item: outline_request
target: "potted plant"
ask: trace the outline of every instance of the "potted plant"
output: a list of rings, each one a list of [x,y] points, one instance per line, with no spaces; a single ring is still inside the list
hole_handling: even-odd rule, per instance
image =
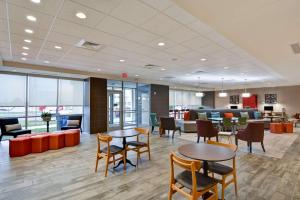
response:
[[[47,122],[51,121],[51,116],[52,116],[50,112],[42,112],[41,116],[42,120]]]

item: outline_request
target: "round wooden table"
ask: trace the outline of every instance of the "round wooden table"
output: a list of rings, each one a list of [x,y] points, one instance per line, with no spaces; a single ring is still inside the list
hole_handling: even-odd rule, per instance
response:
[[[208,162],[213,162],[224,161],[229,160],[235,157],[235,155],[236,155],[234,151],[228,148],[209,144],[204,143],[200,143],[196,144],[192,143],[193,144],[189,144],[183,145],[178,148],[178,152],[182,155],[195,160],[199,160],[203,161],[203,167],[204,175],[208,177]]]
[[[132,129],[129,129],[125,130],[117,130],[108,132],[108,135],[112,136],[114,138],[122,138],[123,140],[122,145],[123,143],[123,150],[127,149],[126,148],[126,142],[127,144],[126,138],[129,137],[133,137],[138,135],[139,134],[136,130]],[[127,151],[126,154],[126,163],[128,163],[133,166],[136,167],[136,165],[132,164],[132,162],[131,161],[127,159]],[[117,168],[120,164],[124,164],[124,161],[122,160],[113,168]]]

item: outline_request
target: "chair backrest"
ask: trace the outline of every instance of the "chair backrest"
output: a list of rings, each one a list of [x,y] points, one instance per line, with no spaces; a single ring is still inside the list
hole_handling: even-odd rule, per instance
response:
[[[198,135],[202,137],[213,137],[217,136],[217,132],[215,135],[214,132],[214,128],[212,122],[207,120],[196,120],[197,132]]]
[[[201,163],[199,162],[196,164],[196,162],[192,160],[187,160],[176,155],[176,153],[172,152],[171,151],[170,157],[171,175],[171,179],[175,180],[174,173],[174,165],[175,165],[186,170],[191,171],[192,175],[192,185],[193,191],[196,191],[197,186],[197,182],[196,175],[197,166],[200,163],[200,164],[199,168],[200,166],[201,168]]]
[[[147,139],[148,144],[150,140],[150,130],[146,128],[135,128],[135,130],[139,133],[138,137],[140,135],[144,135],[148,138]],[[138,138],[139,140],[139,137]]]
[[[225,147],[230,149],[234,151],[235,153],[237,150],[237,146],[233,144],[228,144],[214,141],[208,140],[207,143],[208,144],[219,146]]]
[[[1,118],[0,121],[1,134],[6,134],[6,127],[5,127],[6,125],[17,124],[19,123],[18,118]]]
[[[98,133],[97,136],[98,147],[97,152],[100,153],[101,153],[101,142],[106,143],[107,145],[108,155],[110,152],[110,143],[112,140],[112,136],[102,133]]]
[[[233,125],[231,121],[231,118],[223,118],[223,126],[226,127],[232,127]]]
[[[161,117],[160,120],[160,125],[162,129],[169,130],[174,130],[175,128],[175,121],[174,117]]]
[[[251,142],[262,142],[264,138],[264,123],[262,122],[250,122],[252,123],[248,123],[248,125],[245,131],[248,135],[248,139],[249,138]]]
[[[156,126],[158,124],[157,115],[156,113],[150,113],[150,122],[152,126]]]
[[[245,117],[239,117],[238,120],[238,124],[241,125],[246,125],[247,123],[247,118]]]

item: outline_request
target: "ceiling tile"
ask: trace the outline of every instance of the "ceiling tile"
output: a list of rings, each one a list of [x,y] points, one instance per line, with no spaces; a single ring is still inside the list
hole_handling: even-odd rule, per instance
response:
[[[192,31],[189,29],[183,26],[180,26],[178,29],[170,33],[165,36],[166,37],[169,39],[173,40],[174,42],[181,43],[185,41],[189,40],[198,36],[198,34],[197,34],[193,31]]]
[[[72,47],[68,53],[69,54],[81,56],[91,57],[95,55],[98,52],[96,51],[90,50],[82,48],[74,47]]]
[[[165,51],[173,54],[180,54],[190,51],[189,49],[184,47],[180,45],[177,45],[177,46],[170,48],[165,49]]]
[[[183,9],[179,7],[175,4],[174,5],[164,11],[164,13],[181,23],[184,24],[188,24],[193,22],[197,20],[196,18],[187,12]]]
[[[157,9],[161,11],[166,9],[171,6],[175,4],[170,0],[141,0],[145,3],[152,7]]]
[[[197,37],[190,40],[186,41],[183,43],[181,44],[183,45],[190,48],[194,50],[199,50],[197,49],[202,48],[212,43],[210,42],[212,41],[205,39],[207,38],[204,38],[200,36]]]
[[[98,43],[104,45],[109,45],[114,43],[118,38],[118,37],[112,35],[101,31],[96,30],[92,30],[91,32],[90,30],[90,34],[89,32],[86,37],[83,38],[87,40],[88,41]]]
[[[130,30],[134,29],[134,26],[130,25],[130,24],[117,19],[109,16],[108,16],[98,24],[97,27],[100,30],[111,34],[119,36],[123,36],[129,32]]]
[[[7,19],[6,6],[6,4],[4,0],[0,0],[0,19]]]
[[[64,34],[71,35],[77,37],[85,37],[88,33],[92,31],[92,29],[87,27],[85,27],[79,24],[74,23],[59,19],[56,19],[56,20],[53,27],[52,31]]]
[[[62,44],[74,45],[78,43],[81,39],[81,37],[78,37],[74,36],[61,33],[53,32],[52,30],[48,36],[48,41],[53,42],[59,43]]]
[[[35,38],[29,37],[23,36],[25,35],[12,34],[10,35],[11,39],[11,42],[14,44],[18,44],[25,45],[31,47],[38,47],[38,48],[42,46],[43,40]],[[24,42],[24,39],[30,39],[31,41],[31,43],[28,43]]]
[[[10,32],[13,34],[23,35],[27,37],[32,37],[40,39],[44,39],[46,35],[48,30],[46,29],[37,28],[36,26],[32,26],[21,24],[16,22],[10,21]],[[29,34],[24,31],[26,29],[30,29],[34,31],[34,33],[33,34]]]
[[[126,34],[125,38],[130,40],[143,43],[147,43],[154,40],[158,38],[160,36],[155,35],[151,33],[138,28],[134,28],[133,30]]]
[[[140,25],[146,21],[147,20],[156,15],[157,11],[154,9],[136,0],[125,0],[127,1],[122,1],[119,6],[112,11],[111,14],[112,15],[120,19],[124,20],[128,22],[136,25]]]
[[[73,2],[76,2],[87,7],[100,11],[104,13],[109,14],[114,8],[118,6],[121,1],[122,0],[73,0]]]

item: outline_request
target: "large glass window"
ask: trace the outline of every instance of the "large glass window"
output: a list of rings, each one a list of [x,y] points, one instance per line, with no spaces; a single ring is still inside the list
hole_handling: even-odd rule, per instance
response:
[[[196,109],[202,106],[202,98],[196,96],[196,91],[177,90],[170,90],[169,93],[169,101],[170,109]]]
[[[124,99],[123,103],[124,117],[124,127],[126,128],[134,127],[137,125],[136,116],[137,115],[136,110],[136,83],[130,82],[124,82],[123,85],[123,93]]]
[[[147,126],[149,125],[150,109],[150,85],[146,84],[138,84],[138,116],[138,126]]]

